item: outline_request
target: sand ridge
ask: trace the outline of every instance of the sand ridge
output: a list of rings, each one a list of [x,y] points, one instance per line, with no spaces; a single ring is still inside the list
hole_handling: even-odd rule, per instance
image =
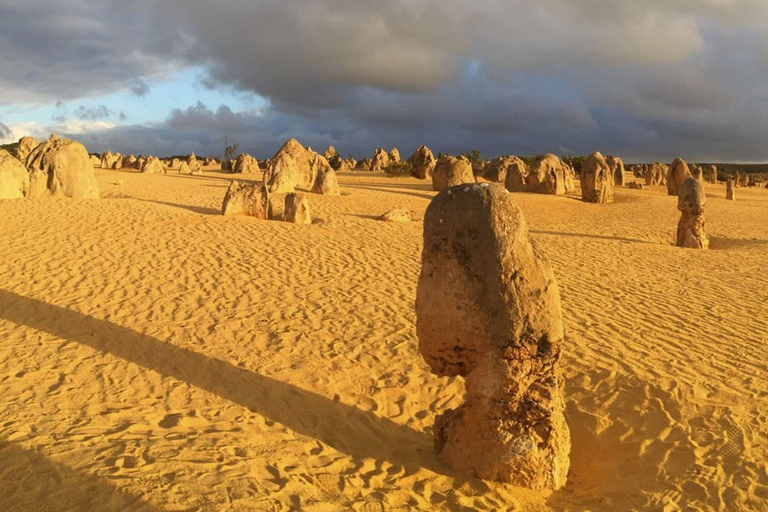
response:
[[[533,234],[549,257],[561,288],[566,335],[563,347],[568,422],[574,438],[568,485],[557,493],[536,492],[454,475],[433,455],[430,429],[435,414],[461,403],[462,380],[434,378],[417,352],[413,303],[419,269],[423,212],[434,194],[428,182],[373,173],[339,173],[342,197],[309,196],[315,221],[311,227],[217,215],[231,175],[209,172],[205,176],[149,175],[124,171],[96,170],[103,200],[1,200],[0,284],[0,509],[61,510],[50,497],[69,498],[73,510],[168,510],[678,510],[768,510],[768,442],[766,338],[768,334],[768,190],[740,189],[738,202],[725,202],[725,186],[708,186],[707,220],[711,251],[685,251],[672,246],[679,211],[661,186],[642,191],[618,189],[614,205],[582,204],[578,194],[561,197],[515,194]],[[392,207],[415,211],[416,222],[392,225],[374,219]],[[95,500],[80,491],[93,487]]]

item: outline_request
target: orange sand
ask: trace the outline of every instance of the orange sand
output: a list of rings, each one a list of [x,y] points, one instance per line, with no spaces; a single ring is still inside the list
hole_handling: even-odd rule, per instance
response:
[[[573,442],[569,483],[559,492],[536,492],[455,475],[433,455],[430,428],[435,415],[462,402],[463,381],[433,377],[418,354],[413,303],[420,264],[421,218],[433,194],[428,183],[370,173],[341,174],[342,197],[309,196],[317,222],[309,227],[217,215],[230,175],[180,176],[97,170],[102,200],[5,200],[0,208],[0,510],[290,511],[471,510],[768,510],[768,190],[738,190],[738,202],[725,202],[723,186],[709,186],[708,225],[712,251],[681,250],[672,246],[678,216],[676,201],[658,186],[644,191],[618,189],[616,205],[589,205],[575,198],[516,194],[536,238],[546,251],[560,282],[567,338],[564,347],[567,411]],[[393,207],[415,210],[417,223],[390,225],[373,219]]]

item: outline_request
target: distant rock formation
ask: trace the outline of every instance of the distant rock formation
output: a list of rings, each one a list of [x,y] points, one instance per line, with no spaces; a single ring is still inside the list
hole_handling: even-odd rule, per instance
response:
[[[624,176],[625,168],[622,159],[609,154],[605,158],[606,163],[611,171],[613,179],[613,186],[624,186],[625,182]]]
[[[422,145],[414,151],[414,152],[406,162],[410,167],[411,176],[422,180],[431,179],[436,165],[436,160],[431,150],[427,146]]]
[[[161,174],[165,174],[166,172],[165,168],[161,160],[153,156],[149,156],[143,163],[140,170],[142,173]],[[187,162],[190,168],[193,169],[192,165]]]
[[[47,195],[76,198],[99,198],[99,190],[90,158],[84,146],[78,142],[70,139],[60,138],[54,133],[47,141],[39,145],[27,157],[27,168],[30,173],[30,190],[29,197],[38,197]]]
[[[236,158],[235,164],[232,168],[231,172],[236,173],[245,173],[249,174],[256,173],[260,171],[259,163],[255,158],[250,155],[246,153],[242,153]]]
[[[476,182],[472,169],[471,163],[464,157],[457,158],[449,156],[444,156],[437,161],[432,178],[434,191],[440,191],[457,185]]]
[[[596,203],[612,203],[614,200],[614,174],[604,158],[598,151],[587,157],[582,167],[581,174],[581,184],[582,198],[585,202]]]
[[[681,186],[678,195],[678,208],[681,214],[677,232],[677,246],[685,248],[706,249],[710,246],[705,230],[705,221],[704,212],[706,201],[706,196],[703,184],[692,176],[688,176]]]
[[[535,159],[530,167],[526,181],[526,190],[530,192],[542,194],[564,195],[566,191],[565,186],[565,170],[563,165],[559,158],[553,154],[545,154]]]
[[[371,165],[371,170],[377,172],[382,171],[389,166],[390,162],[390,158],[388,153],[382,148],[377,148],[374,152]]]
[[[484,183],[452,187],[436,195],[425,215],[421,276],[418,283],[416,305],[416,325],[420,351],[434,373],[443,376],[463,376],[466,381],[466,398],[462,405],[437,417],[433,428],[437,453],[453,469],[460,472],[471,471],[479,478],[506,482],[533,489],[559,489],[565,484],[569,468],[570,434],[564,417],[563,380],[559,366],[563,329],[559,292],[553,273],[541,251],[530,238],[524,217],[509,192],[499,185]]]
[[[735,192],[736,186],[735,180],[731,178],[727,178],[726,193],[726,199],[735,201],[736,200],[736,196]]]
[[[396,147],[392,147],[388,155],[389,157],[389,163],[392,164],[400,163],[401,161],[401,156],[399,151]]]

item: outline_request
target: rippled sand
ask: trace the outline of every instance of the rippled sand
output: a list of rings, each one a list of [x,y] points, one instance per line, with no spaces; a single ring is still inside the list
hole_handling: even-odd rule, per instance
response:
[[[707,215],[712,251],[681,250],[672,246],[677,220],[676,200],[658,186],[644,191],[618,189],[615,205],[590,205],[575,198],[516,194],[534,236],[546,251],[560,283],[567,337],[564,347],[567,417],[574,441],[568,485],[557,493],[534,492],[456,475],[433,455],[430,428],[435,415],[462,402],[463,382],[433,376],[418,354],[413,303],[419,270],[423,213],[433,195],[429,183],[371,173],[341,174],[342,197],[309,196],[316,222],[311,227],[221,216],[217,213],[231,176],[212,172],[204,176],[146,175],[125,171],[96,170],[103,197],[99,200],[0,200],[0,510],[288,511],[341,510],[768,510],[768,189],[738,189],[738,202],[726,202],[724,186],[709,186]],[[374,219],[391,208],[413,209],[417,222],[391,225]]]

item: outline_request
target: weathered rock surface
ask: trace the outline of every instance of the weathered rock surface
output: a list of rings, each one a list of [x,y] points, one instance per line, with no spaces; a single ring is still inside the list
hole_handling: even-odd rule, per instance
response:
[[[526,183],[528,172],[527,165],[520,159],[516,157],[507,157],[502,165],[506,167],[504,179],[505,188],[511,192],[521,192],[526,190]],[[491,166],[495,165],[492,161]]]
[[[718,184],[718,175],[717,177],[718,171],[717,166],[711,164],[705,171],[705,179],[707,183],[712,184]]]
[[[233,168],[231,172],[236,173],[255,173],[260,171],[259,165],[257,160],[249,154],[245,153],[241,153],[238,157]]]
[[[667,177],[667,185],[668,195],[674,196],[678,195],[683,184],[691,174],[687,164],[684,160],[677,158],[673,162],[669,169]]]
[[[385,213],[379,217],[379,220],[394,223],[411,222],[414,214],[409,210],[403,209],[394,209]]]
[[[608,155],[604,158],[607,164],[611,171],[613,178],[613,186],[624,186],[625,182],[624,176],[625,168],[624,164],[621,158],[616,157],[612,155]]]
[[[599,152],[595,152],[586,158],[581,171],[581,182],[582,198],[585,202],[596,203],[612,203],[614,200],[614,174],[604,158]]]
[[[644,185],[640,183],[635,182],[631,182],[627,185],[629,189],[644,190]]]
[[[388,155],[389,157],[389,162],[390,164],[395,163],[400,163],[401,161],[401,156],[399,151],[397,147],[392,147]]]
[[[735,192],[736,186],[735,180],[731,178],[730,177],[727,181],[726,188],[726,199],[729,200],[736,200],[736,196]]]
[[[114,153],[110,151],[106,151],[102,156],[101,161],[101,169],[113,169],[116,163],[121,160],[122,156],[118,153]]]
[[[563,329],[558,287],[551,269],[540,249],[530,238],[525,219],[510,193],[500,186],[486,183],[453,187],[438,194],[426,210],[422,264],[416,299],[417,329],[420,351],[434,373],[443,376],[463,376],[466,380],[466,399],[462,405],[437,417],[434,424],[435,447],[441,458],[457,471],[472,471],[479,478],[506,482],[534,489],[558,489],[565,484],[569,468],[570,434],[564,416],[563,381],[559,366]]]
[[[361,171],[371,171],[373,163],[372,159],[368,158],[360,160],[356,163],[355,169]]]
[[[15,150],[13,154],[22,164],[25,164],[29,155],[36,147],[40,145],[40,141],[30,136],[24,136],[19,140],[18,145]]]
[[[705,230],[705,220],[704,213],[706,201],[706,196],[703,184],[692,176],[688,176],[679,189],[678,198],[678,208],[681,212],[681,217],[678,225],[677,236],[677,246],[685,248],[706,249],[710,246]]]
[[[296,139],[289,139],[278,151],[272,158],[273,165],[276,164],[278,159],[284,155],[290,156],[293,161],[295,169],[295,181],[294,186],[307,189],[311,189],[316,179],[317,167],[312,165],[315,159],[318,155],[309,149],[304,148]]]
[[[382,171],[389,166],[390,162],[390,158],[388,153],[382,148],[377,148],[374,152],[371,165],[371,170],[375,172]]]
[[[276,193],[288,193],[293,192],[301,180],[301,177],[296,165],[295,161],[287,151],[278,155],[273,164],[271,171],[271,178],[269,182],[269,191]]]
[[[514,156],[504,156],[493,160],[486,165],[481,175],[488,181],[505,184],[507,175],[511,167],[516,166],[518,171],[523,170],[523,173],[518,172],[519,176],[517,177],[523,179],[522,185],[527,174],[527,170],[524,163],[518,158]]]
[[[269,219],[270,213],[269,195],[262,184],[256,185],[238,181],[232,181],[227,191],[222,204],[222,215],[243,215],[255,217],[259,219]]]
[[[297,224],[312,224],[309,202],[305,195],[297,193],[289,193],[285,198],[285,204],[283,217],[286,222]]]
[[[49,194],[55,196],[78,198],[99,198],[99,190],[90,158],[84,146],[78,142],[70,139],[60,138],[54,133],[47,141],[37,146],[27,158],[27,168],[30,173],[30,190],[29,197],[38,197]]]
[[[553,154],[545,154],[534,161],[529,170],[526,180],[526,190],[530,192],[544,194],[564,195],[566,191],[565,186],[565,172],[563,164],[557,156]]]
[[[334,146],[330,145],[323,154],[324,157],[328,160],[329,160],[334,156],[338,154],[338,153]]]
[[[19,159],[6,150],[0,149],[0,199],[11,199],[22,198],[28,195],[30,186],[30,179],[28,171]]]
[[[446,156],[439,159],[436,164],[432,177],[433,183],[433,190],[440,191],[457,185],[476,182],[472,169],[471,163],[465,157],[458,158]]]
[[[143,173],[161,174],[165,174],[166,172],[165,168],[161,160],[153,156],[149,156],[143,163],[140,171]],[[190,168],[192,167],[190,164]]]
[[[643,176],[645,180],[647,186],[657,185],[666,185],[667,181],[667,176],[669,169],[667,165],[662,163],[655,163],[645,166],[643,172]]]
[[[330,166],[319,171],[314,185],[311,192],[317,194],[333,196],[339,196],[341,195],[335,171]]]
[[[406,163],[411,167],[411,176],[422,180],[431,179],[436,165],[436,160],[431,150],[427,147],[422,145],[418,148],[415,151],[407,161]]]

